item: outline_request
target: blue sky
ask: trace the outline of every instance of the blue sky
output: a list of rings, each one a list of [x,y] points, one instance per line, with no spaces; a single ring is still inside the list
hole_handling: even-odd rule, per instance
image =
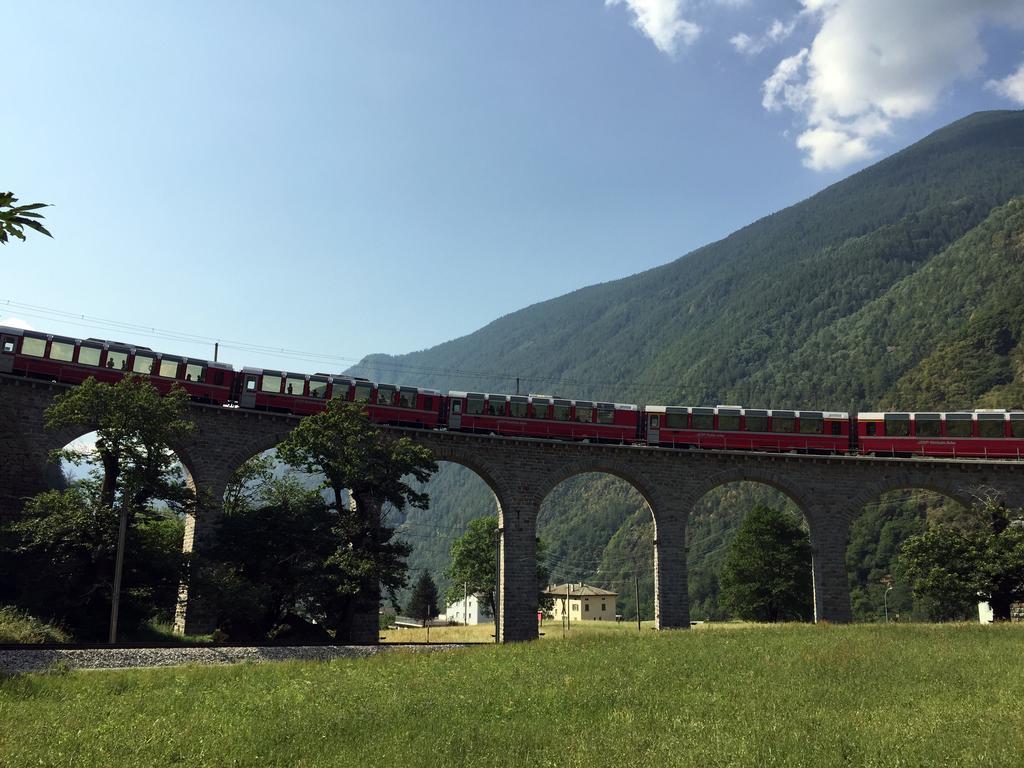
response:
[[[119,339],[209,358],[213,339],[224,340],[223,361],[304,371],[341,369],[372,352],[403,353],[465,335],[501,315],[572,290],[660,265],[791,204],[972,111],[1024,106],[1024,4],[1019,0],[800,0],[562,0],[558,2],[233,2],[119,3],[101,1],[9,4],[4,14],[5,91],[0,133],[0,184],[26,202],[45,201],[53,241],[37,236],[4,246],[0,318],[17,317],[44,331]],[[277,348],[314,354],[284,356]]]

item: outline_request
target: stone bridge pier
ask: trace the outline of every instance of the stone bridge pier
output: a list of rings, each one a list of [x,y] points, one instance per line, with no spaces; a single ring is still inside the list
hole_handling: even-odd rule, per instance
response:
[[[980,496],[996,494],[1011,507],[1024,506],[1024,463],[1009,461],[910,459],[684,450],[566,442],[391,428],[390,433],[407,436],[431,449],[437,460],[461,464],[478,474],[493,492],[499,509],[499,640],[506,642],[537,638],[536,603],[538,588],[536,573],[537,520],[542,501],[560,482],[583,473],[608,473],[629,482],[647,502],[654,523],[655,619],[658,629],[686,628],[690,625],[686,558],[688,518],[695,504],[708,492],[729,482],[750,481],[768,485],[787,495],[802,512],[809,526],[812,547],[815,620],[845,623],[852,618],[845,558],[851,524],[866,504],[876,502],[886,491],[927,488],[968,505]],[[197,506],[186,522],[185,547],[199,564],[211,546],[224,491],[236,469],[247,459],[279,444],[299,421],[291,416],[194,404],[189,407],[197,429],[180,444],[172,446],[188,470],[197,493]],[[18,510],[25,498],[46,489],[54,471],[46,462],[48,453],[91,429],[86,424],[74,435],[46,430],[42,411],[67,386],[0,375],[0,515]],[[190,591],[186,578],[179,601],[175,627],[190,634],[211,631],[217,624],[217,607]],[[350,642],[376,642],[379,593],[366,594]]]

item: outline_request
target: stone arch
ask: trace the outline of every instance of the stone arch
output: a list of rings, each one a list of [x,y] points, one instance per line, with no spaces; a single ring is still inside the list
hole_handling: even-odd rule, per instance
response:
[[[887,493],[904,490],[924,490],[933,492],[958,503],[969,509],[976,500],[969,490],[954,482],[945,481],[942,477],[929,477],[921,479],[906,478],[879,482],[874,482],[864,485],[850,500],[851,509],[857,514],[869,504],[876,503]]]
[[[823,554],[816,538],[817,529],[824,527],[807,490],[781,472],[772,472],[770,467],[740,465],[726,468],[697,479],[688,487],[685,505],[689,518],[686,533],[686,556],[694,555],[694,571],[687,573],[687,586],[693,594],[694,604],[689,608],[702,618],[717,618],[716,613],[703,611],[713,611],[716,602],[721,610],[721,597],[715,597],[717,590],[716,584],[723,561],[710,560],[706,558],[725,549],[728,541],[728,529],[715,531],[710,539],[692,538],[700,533],[700,525],[693,519],[694,509],[718,488],[737,483],[750,483],[774,490],[792,504],[807,526],[810,535],[811,557],[806,574],[810,591],[805,595],[810,601],[805,619],[822,616],[817,609],[817,595],[820,579],[815,578]],[[743,498],[747,492],[739,492],[739,501],[731,508],[737,511],[737,524],[752,508],[757,498]]]
[[[657,517],[656,510],[662,508],[667,500],[663,500],[657,488],[646,479],[650,475],[625,463],[600,457],[594,457],[567,462],[556,467],[547,474],[537,485],[535,503],[538,508],[552,491],[563,482],[579,475],[593,473],[607,474],[619,478],[634,488],[642,497],[651,511],[657,526]]]
[[[488,487],[494,495],[498,513],[499,522],[503,521],[504,510],[509,508],[506,501],[506,482],[490,463],[485,460],[481,459],[481,453],[470,448],[458,445],[434,444],[430,442],[423,443],[432,450],[436,461],[452,463],[466,468],[478,476]]]
[[[706,495],[718,487],[736,482],[749,482],[758,483],[775,489],[791,500],[801,512],[810,526],[814,525],[812,517],[814,506],[802,489],[781,479],[778,473],[773,473],[759,467],[733,467],[703,478],[699,483],[695,484],[689,497],[685,500],[690,508]]]

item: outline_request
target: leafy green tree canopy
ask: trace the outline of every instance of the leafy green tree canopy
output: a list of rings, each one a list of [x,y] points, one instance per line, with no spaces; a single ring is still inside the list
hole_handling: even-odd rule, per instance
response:
[[[336,597],[325,607],[333,627],[341,637],[346,637],[359,597],[376,594],[380,585],[392,595],[406,584],[408,544],[392,540],[394,530],[383,522],[379,511],[386,502],[401,511],[408,505],[424,509],[428,507],[429,497],[406,482],[406,477],[425,484],[437,467],[430,450],[405,437],[395,438],[386,434],[370,422],[363,405],[331,399],[323,412],[306,417],[277,448],[279,458],[291,467],[311,475],[322,475],[325,479],[322,487],[330,491],[336,517],[334,535],[339,544],[327,561],[330,592]],[[343,504],[345,491],[350,492],[352,504]]]
[[[498,520],[496,516],[486,516],[469,521],[465,534],[453,542],[450,551],[450,564],[444,575],[452,584],[445,594],[448,603],[462,600],[466,592],[479,595],[482,603],[493,615],[495,604],[495,594],[497,574],[496,547]],[[550,571],[544,564],[544,542],[537,542],[537,569],[538,605],[543,605],[545,601],[541,593],[546,586]]]
[[[51,233],[43,226],[40,220],[44,216],[36,211],[49,205],[48,204],[38,203],[19,206],[15,205],[18,200],[11,192],[0,192],[0,244],[7,244],[11,235],[23,241],[25,240],[24,228],[27,227],[47,236],[52,237]]]
[[[722,603],[736,616],[745,620],[766,622],[810,620],[813,616],[813,607],[810,542],[807,534],[792,515],[766,506],[756,506],[744,519],[729,550],[720,579]]]
[[[424,484],[438,468],[430,451],[406,437],[394,438],[386,435],[370,421],[362,405],[332,398],[323,412],[306,417],[277,448],[279,458],[291,467],[313,475],[324,475],[324,486],[333,493],[334,508],[341,510],[346,489],[358,501],[361,496],[368,495],[378,504],[389,503],[399,511],[408,505],[425,510],[429,502],[428,494],[413,489],[403,478],[410,477]]]
[[[987,500],[972,509],[976,524],[970,527],[938,525],[905,541],[899,557],[906,577],[913,585],[914,595],[926,603],[933,618],[941,620],[960,619],[973,613],[978,602],[984,600],[990,603],[995,621],[1009,621],[1012,603],[1024,601],[1024,510],[1011,511],[994,500]]]
[[[87,450],[72,448],[59,451],[56,456],[77,465],[85,463],[102,466],[102,482],[99,501],[101,505],[135,510],[156,498],[172,504],[184,504],[191,500],[190,492],[183,481],[170,445],[195,430],[187,411],[188,395],[177,386],[167,395],[162,395],[150,383],[129,375],[114,385],[98,382],[93,377],[56,398],[45,414],[46,427],[56,429],[70,426],[96,430],[95,446]]]

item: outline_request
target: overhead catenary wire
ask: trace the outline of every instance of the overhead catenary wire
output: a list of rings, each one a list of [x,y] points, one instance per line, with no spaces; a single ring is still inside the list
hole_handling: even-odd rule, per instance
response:
[[[401,373],[475,379],[486,381],[506,381],[513,382],[519,379],[532,383],[561,386],[622,388],[624,383],[590,379],[584,380],[518,371],[487,371],[453,367],[441,367],[377,360],[368,361],[363,358],[319,351],[306,351],[245,341],[229,340],[224,338],[95,316],[20,302],[10,299],[0,299],[0,305],[34,319],[57,320],[81,328],[143,334],[158,339],[210,346],[217,344],[223,349],[267,355],[291,361],[318,365],[351,367],[359,365]],[[678,393],[679,386],[647,382],[630,381],[627,386],[634,391],[656,393]]]

